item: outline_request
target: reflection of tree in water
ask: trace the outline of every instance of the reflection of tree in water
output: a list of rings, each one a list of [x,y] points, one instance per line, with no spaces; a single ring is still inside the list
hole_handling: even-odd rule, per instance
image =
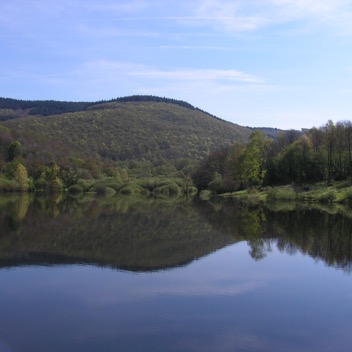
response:
[[[210,223],[220,226],[222,231],[229,232],[239,241],[243,240],[247,241],[250,247],[250,255],[256,260],[264,259],[274,243],[279,250],[293,256],[298,252],[308,255],[317,260],[323,260],[327,265],[342,268],[349,273],[352,269],[352,218],[339,214],[332,214],[325,211],[300,207],[288,207],[284,210],[274,211],[262,206],[243,205],[232,201],[223,201],[222,208],[218,208],[216,215],[199,207]]]
[[[15,195],[15,196],[11,195],[11,197],[4,195],[2,195],[0,207],[0,220],[2,232],[3,231],[9,230],[13,232],[20,232],[22,224],[27,214],[28,209],[30,204],[31,196],[29,193],[22,192]]]
[[[13,265],[11,259],[20,258],[28,263],[69,263],[84,262],[136,270],[154,270],[182,265],[232,243],[246,241],[250,248],[249,253],[254,260],[260,260],[266,257],[274,245],[281,251],[293,256],[298,252],[306,254],[317,260],[322,260],[328,265],[341,268],[349,273],[352,269],[352,218],[339,214],[332,214],[319,210],[311,210],[306,208],[287,207],[274,210],[262,206],[244,205],[232,200],[219,200],[208,202],[178,200],[160,202],[152,199],[120,198],[88,198],[76,199],[57,194],[46,196],[21,195],[1,197],[0,206],[0,261],[5,265]]]
[[[342,268],[346,271],[351,272],[351,267],[352,255],[351,251],[352,245],[352,219],[341,214],[331,214],[317,210],[310,210],[298,209],[300,210],[283,213],[275,213],[270,215],[270,226],[273,232],[275,231],[280,237],[278,239],[278,248],[288,253],[293,254],[297,250],[309,255],[317,260],[322,259],[327,265]]]

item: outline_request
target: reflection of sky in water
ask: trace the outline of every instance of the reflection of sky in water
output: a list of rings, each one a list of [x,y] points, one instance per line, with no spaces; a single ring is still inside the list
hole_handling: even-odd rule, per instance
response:
[[[351,277],[302,255],[289,256],[274,249],[263,261],[256,262],[249,256],[247,243],[241,243],[224,249],[181,268],[151,273],[136,273],[86,266],[29,267],[0,270],[0,351],[145,351],[333,351],[349,351],[352,341],[350,334],[352,324],[350,320],[352,283]]]

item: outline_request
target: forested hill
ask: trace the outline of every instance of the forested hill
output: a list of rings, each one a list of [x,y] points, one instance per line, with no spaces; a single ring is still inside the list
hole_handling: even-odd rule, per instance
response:
[[[145,95],[134,95],[115,99],[92,102],[71,102],[65,101],[43,100],[22,100],[0,97],[0,110],[3,110],[0,114],[0,121],[21,117],[25,114],[32,115],[46,116],[62,114],[63,113],[83,111],[100,104],[110,104],[116,102],[156,102],[172,104],[184,107],[189,109],[203,111],[186,102],[169,98]],[[4,110],[11,110],[12,113],[6,113]]]
[[[22,101],[8,99],[0,99],[0,127],[0,153],[2,144],[3,157],[6,161],[6,144],[19,140],[22,146],[25,166],[44,164],[55,162],[59,165],[83,166],[89,164],[105,165],[124,162],[139,161],[154,166],[164,166],[168,164],[179,169],[188,163],[184,160],[193,161],[199,160],[211,151],[232,143],[247,141],[252,130],[214,117],[187,103],[171,99],[145,96],[136,96],[95,103],[34,102]],[[75,111],[56,114],[56,108]],[[45,107],[52,111],[52,115],[46,115]]]

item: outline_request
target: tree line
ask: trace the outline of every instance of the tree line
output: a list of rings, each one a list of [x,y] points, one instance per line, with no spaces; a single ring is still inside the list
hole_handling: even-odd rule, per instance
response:
[[[222,148],[211,153],[202,161],[192,177],[195,184],[199,189],[208,189],[217,193],[228,192],[244,189],[287,184],[300,184],[320,182],[325,181],[329,182],[349,179],[352,175],[352,121],[340,121],[335,124],[331,120],[319,128],[314,127],[309,130],[302,132],[292,130],[279,133],[276,139],[270,139],[262,131],[256,131],[252,133],[247,144],[235,144],[231,146]]]
[[[45,116],[56,115],[71,112],[85,111],[89,107],[105,103],[124,102],[156,102],[167,103],[181,106],[182,107],[193,110],[198,110],[204,112],[188,103],[183,101],[170,98],[161,97],[149,95],[134,95],[132,96],[122,97],[109,100],[104,100],[93,102],[73,102],[49,100],[23,100],[0,97],[0,109],[9,109],[16,110],[20,109],[23,110],[30,109],[28,115],[38,115]]]

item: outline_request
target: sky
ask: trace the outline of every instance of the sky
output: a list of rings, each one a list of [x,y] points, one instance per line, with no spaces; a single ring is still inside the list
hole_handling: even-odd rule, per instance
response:
[[[352,120],[352,0],[81,0],[12,0],[0,2],[0,97],[30,100],[97,101],[132,95],[153,95],[182,100],[221,118],[245,126],[293,129],[320,127],[330,121]]]

